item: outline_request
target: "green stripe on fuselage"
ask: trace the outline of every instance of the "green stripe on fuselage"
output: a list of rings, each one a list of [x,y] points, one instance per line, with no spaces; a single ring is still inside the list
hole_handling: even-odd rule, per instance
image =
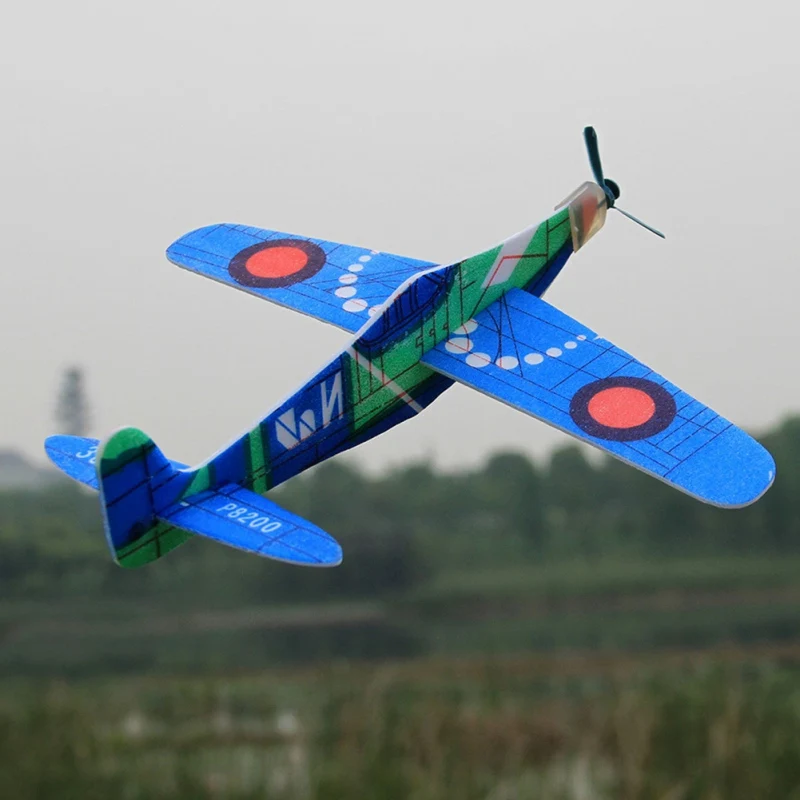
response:
[[[406,402],[398,393],[398,389],[413,399],[419,386],[434,374],[432,370],[418,361],[424,354],[449,337],[451,333],[513,288],[523,288],[532,282],[553,260],[571,236],[568,209],[564,209],[538,226],[532,234],[514,268],[506,279],[491,286],[483,286],[505,245],[501,245],[460,262],[446,295],[418,326],[371,360],[372,370],[350,358],[351,407],[354,431],[358,432],[374,424],[400,402]],[[391,380],[395,388],[384,385]]]
[[[249,433],[248,439],[249,469],[250,487],[255,492],[262,494],[266,492],[269,488],[267,461],[261,423]]]
[[[435,374],[433,370],[418,361],[420,356],[416,356],[416,361],[402,373],[396,374],[389,386],[383,385],[366,367],[359,365],[353,357],[349,358],[350,369],[350,383],[354,392],[351,408],[353,430],[357,432],[368,428],[415,396],[415,390],[423,383]],[[380,357],[373,361],[374,367],[379,368],[384,359]]]
[[[215,487],[213,461],[197,469],[192,476],[191,482],[183,492],[181,497],[188,497]]]

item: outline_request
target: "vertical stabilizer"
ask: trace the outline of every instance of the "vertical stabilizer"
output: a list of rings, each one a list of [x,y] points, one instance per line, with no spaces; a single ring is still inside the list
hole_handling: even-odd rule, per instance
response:
[[[97,455],[97,473],[107,541],[115,561],[125,567],[138,567],[158,559],[188,539],[192,534],[158,519],[156,504],[162,507],[169,503],[169,495],[179,495],[181,481],[174,479],[180,474],[148,436],[136,428],[125,428],[118,431],[100,446]]]

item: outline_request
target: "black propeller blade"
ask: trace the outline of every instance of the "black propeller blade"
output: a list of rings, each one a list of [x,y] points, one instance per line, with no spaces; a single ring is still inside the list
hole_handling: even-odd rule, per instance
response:
[[[584,130],[584,138],[593,174],[596,182],[606,194],[608,208],[614,208],[628,218],[660,237],[665,238],[664,234],[625,211],[616,206],[616,201],[620,196],[620,188],[616,182],[604,177],[599,151],[599,147],[597,135],[593,127],[587,126]]]

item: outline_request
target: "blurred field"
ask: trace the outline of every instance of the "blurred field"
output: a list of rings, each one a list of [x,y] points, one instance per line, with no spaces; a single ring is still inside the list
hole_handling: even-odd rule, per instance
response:
[[[129,597],[77,598],[58,603],[48,599],[8,599],[0,605],[0,675],[82,676],[112,672],[135,673],[139,671],[217,673],[334,659],[414,658],[424,654],[443,655],[551,653],[572,649],[614,653],[667,647],[710,648],[722,645],[799,644],[800,558],[730,556],[716,559],[637,559],[587,564],[579,563],[444,573],[405,592],[348,600],[234,605],[210,603],[201,598],[175,598],[169,593],[132,601]]]
[[[669,652],[643,658],[595,657],[583,655],[494,659],[442,659],[266,672],[232,678],[110,679],[65,684],[18,681],[6,684],[0,700],[0,796],[26,799],[44,797],[77,798],[330,798],[531,800],[726,798],[800,798],[800,648],[769,651]]]

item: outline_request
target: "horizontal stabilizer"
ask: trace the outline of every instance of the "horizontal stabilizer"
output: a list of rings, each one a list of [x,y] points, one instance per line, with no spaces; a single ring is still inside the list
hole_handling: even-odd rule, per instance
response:
[[[159,519],[181,528],[241,550],[281,561],[308,566],[334,566],[342,562],[342,549],[335,539],[310,522],[284,509],[265,497],[256,494],[235,484],[228,484],[216,490],[208,490],[186,498],[158,514]]]
[[[70,478],[95,490],[99,490],[96,466],[96,457],[100,441],[92,438],[67,435],[55,435],[47,438],[45,442],[45,450],[52,463]],[[186,466],[178,462],[170,461],[171,465],[176,469],[185,469]]]

